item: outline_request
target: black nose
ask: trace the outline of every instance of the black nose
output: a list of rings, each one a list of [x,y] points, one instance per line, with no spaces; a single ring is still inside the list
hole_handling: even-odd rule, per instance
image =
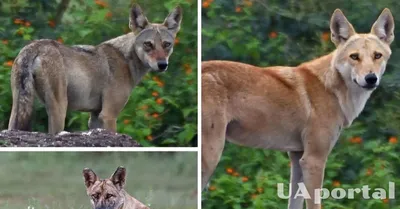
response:
[[[374,73],[370,73],[365,76],[365,80],[367,84],[372,85],[376,83],[377,81],[377,77]]]
[[[158,61],[157,64],[159,69],[161,70],[165,70],[168,66],[168,65],[167,61]]]

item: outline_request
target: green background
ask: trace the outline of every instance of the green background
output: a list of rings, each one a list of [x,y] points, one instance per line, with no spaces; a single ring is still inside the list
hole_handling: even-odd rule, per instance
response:
[[[118,166],[125,166],[127,173],[125,190],[132,196],[153,209],[197,209],[197,152],[117,152],[1,152],[0,157],[0,209],[20,209],[24,208],[37,209],[91,209],[89,198],[86,193],[82,171],[86,167],[90,168],[102,179],[109,178],[114,172]]]
[[[332,190],[336,187],[347,188],[359,188],[367,184],[372,188],[381,187],[387,189],[389,180],[396,183],[396,200],[363,200],[359,194],[354,200],[338,200],[330,199],[323,201],[323,209],[367,209],[400,208],[400,147],[397,141],[400,133],[400,53],[399,49],[400,37],[400,5],[398,0],[365,1],[351,0],[339,0],[331,1],[309,0],[202,0],[202,60],[213,60],[217,59],[238,61],[261,66],[283,65],[294,66],[328,53],[335,49],[330,39],[329,21],[334,9],[340,8],[358,32],[369,32],[372,25],[384,7],[390,8],[396,21],[395,40],[391,45],[392,55],[387,66],[387,70],[379,87],[372,95],[362,113],[351,126],[342,133],[339,141],[329,157],[325,175],[324,187]],[[210,183],[209,190],[203,193],[203,209],[216,208],[220,209],[231,208],[263,208],[274,209],[286,208],[287,200],[278,199],[277,194],[277,182],[288,184],[290,168],[287,153],[275,151],[258,150],[227,144],[221,161]]]
[[[11,65],[21,48],[33,40],[44,38],[58,40],[68,45],[81,44],[95,45],[107,40],[130,32],[128,25],[129,10],[132,3],[139,3],[150,22],[162,23],[175,6],[180,5],[183,9],[183,19],[180,32],[178,33],[174,52],[170,57],[169,70],[165,73],[160,74],[154,73],[148,74],[144,79],[133,91],[128,103],[118,117],[118,132],[128,134],[145,146],[157,145],[162,146],[196,146],[197,118],[197,2],[193,0],[141,0],[137,1],[117,0],[62,0],[69,3],[64,14],[58,9],[61,4],[61,0],[6,0],[0,2],[0,97],[0,129],[7,129],[12,101],[10,83],[10,75]],[[68,111],[65,130],[70,131],[87,130],[88,113]],[[47,116],[44,106],[37,102],[34,111],[33,130],[47,133]],[[61,21],[57,20],[60,15]]]

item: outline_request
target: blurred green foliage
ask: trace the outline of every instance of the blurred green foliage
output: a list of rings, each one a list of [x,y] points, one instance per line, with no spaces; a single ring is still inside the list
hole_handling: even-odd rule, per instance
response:
[[[102,42],[129,32],[128,24],[129,10],[131,4],[136,2],[140,4],[150,22],[156,22],[161,23],[172,9],[178,5],[182,6],[184,14],[180,31],[175,42],[174,52],[171,56],[169,70],[162,74],[153,73],[147,75],[141,83],[134,89],[128,102],[118,118],[118,132],[128,134],[145,146],[192,146],[196,144],[197,121],[197,2],[193,0],[154,0],[150,1],[142,0],[135,1],[113,0],[70,0],[67,9],[58,23],[57,20],[62,10],[59,5],[61,1],[37,0],[8,0],[0,2],[0,95],[2,99],[0,103],[0,129],[6,129],[11,110],[12,101],[10,83],[10,73],[12,62],[19,52],[21,48],[33,40],[44,38],[57,40],[67,45],[82,44],[96,45]],[[87,130],[88,113],[78,112],[68,112],[66,122],[66,131]],[[44,106],[36,103],[34,113],[33,130],[47,132],[47,116]]]
[[[238,61],[260,66],[286,65],[294,66],[333,51],[334,47],[330,40],[329,20],[335,8],[340,8],[358,32],[368,32],[383,8],[387,7],[391,9],[397,25],[400,26],[400,16],[395,12],[400,11],[400,5],[397,0],[372,1],[342,0],[330,1],[308,0],[202,0],[202,51],[203,60],[213,60],[217,59]],[[329,158],[325,174],[324,187],[331,189],[338,186],[345,188],[357,188],[367,184],[372,188],[381,187],[387,189],[389,181],[396,182],[396,189],[400,190],[400,162],[398,138],[400,131],[400,62],[399,38],[400,34],[400,27],[396,27],[395,33],[396,39],[391,45],[392,54],[380,87],[373,93],[363,112],[355,121],[351,127],[345,130]],[[287,153],[265,150],[258,150],[227,144],[221,162],[210,183],[209,191],[203,193],[203,208],[209,209],[240,208],[286,208],[287,200],[279,199],[276,194],[277,190],[276,184],[280,182],[288,184],[290,169]],[[400,192],[396,193],[397,200],[362,200],[361,195],[352,200],[338,200],[330,199],[323,201],[323,209],[374,209],[399,208]]]

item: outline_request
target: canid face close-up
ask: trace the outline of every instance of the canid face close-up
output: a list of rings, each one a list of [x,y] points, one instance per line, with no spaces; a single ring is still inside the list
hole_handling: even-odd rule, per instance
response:
[[[168,15],[163,24],[150,24],[139,7],[137,7],[132,9],[131,13],[130,22],[130,27],[136,34],[134,47],[136,52],[141,60],[147,65],[154,71],[159,72],[163,72],[167,70],[169,57],[172,53],[176,35],[180,28],[182,17],[182,10],[180,7],[173,9],[175,10]]]
[[[124,204],[126,200],[126,194],[123,188],[125,184],[125,180],[126,172],[125,168],[121,167],[118,167],[114,174],[108,179],[100,179],[91,169],[87,168],[83,170],[83,174],[88,195],[93,209],[117,209],[121,208]]]
[[[335,58],[335,66],[346,80],[350,80],[362,88],[370,90],[375,89],[379,84],[386,67],[387,62],[391,54],[391,50],[389,46],[394,39],[394,22],[393,17],[388,9],[387,9],[382,12],[380,17],[372,27],[370,34],[357,34],[352,25],[348,21],[341,11],[337,10],[333,15],[331,20],[332,40],[338,47],[338,51]]]

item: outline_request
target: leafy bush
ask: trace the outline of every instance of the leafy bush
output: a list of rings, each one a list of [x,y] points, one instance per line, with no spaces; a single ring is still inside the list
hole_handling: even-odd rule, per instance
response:
[[[395,15],[400,8],[396,0],[378,1],[361,1],[351,0],[325,1],[311,0],[307,1],[285,0],[238,0],[234,1],[226,0],[202,0],[202,38],[203,60],[221,59],[238,61],[261,66],[284,65],[293,66],[331,52],[335,47],[330,40],[329,21],[334,9],[341,8],[349,20],[358,32],[368,32],[383,8],[388,7],[394,14],[397,26],[400,19]],[[396,189],[400,189],[400,164],[398,138],[400,131],[400,86],[397,81],[400,77],[400,54],[396,39],[392,44],[392,55],[380,87],[374,92],[362,114],[356,120],[351,127],[342,133],[341,138],[329,157],[325,175],[324,187],[330,189],[335,187],[350,188],[358,188],[367,184],[372,188],[381,187],[387,189],[389,181],[397,183]],[[203,193],[203,208],[286,208],[287,200],[279,199],[277,195],[277,183],[281,182],[288,186],[290,169],[287,154],[275,151],[258,150],[227,144],[222,159],[210,183],[209,190]],[[329,199],[323,201],[323,209],[335,209],[340,208],[359,209],[399,208],[399,200],[364,200],[357,194],[354,200],[339,200]],[[400,37],[400,30],[398,26],[395,32],[395,37]],[[397,199],[400,195],[396,194]]]
[[[162,74],[152,73],[147,75],[141,83],[134,89],[128,102],[118,119],[118,132],[129,134],[143,145],[174,146],[194,146],[197,129],[197,10],[196,0],[189,0],[147,1],[143,0],[130,2],[121,0],[108,1],[98,0],[81,1],[77,0],[62,0],[69,5],[63,14],[62,2],[52,1],[37,1],[19,0],[15,2],[0,2],[0,63],[0,94],[2,98],[0,105],[0,129],[6,129],[11,110],[12,101],[10,83],[10,70],[14,59],[22,47],[32,40],[44,38],[57,40],[67,45],[82,44],[98,45],[102,42],[129,32],[128,24],[129,8],[131,3],[139,3],[151,22],[162,22],[169,12],[177,5],[181,5],[184,12],[183,22],[175,43],[174,52],[170,60],[169,70]],[[88,113],[78,112],[68,112],[66,122],[66,130],[70,131],[87,130]],[[47,132],[47,115],[43,105],[35,104],[33,130]]]

